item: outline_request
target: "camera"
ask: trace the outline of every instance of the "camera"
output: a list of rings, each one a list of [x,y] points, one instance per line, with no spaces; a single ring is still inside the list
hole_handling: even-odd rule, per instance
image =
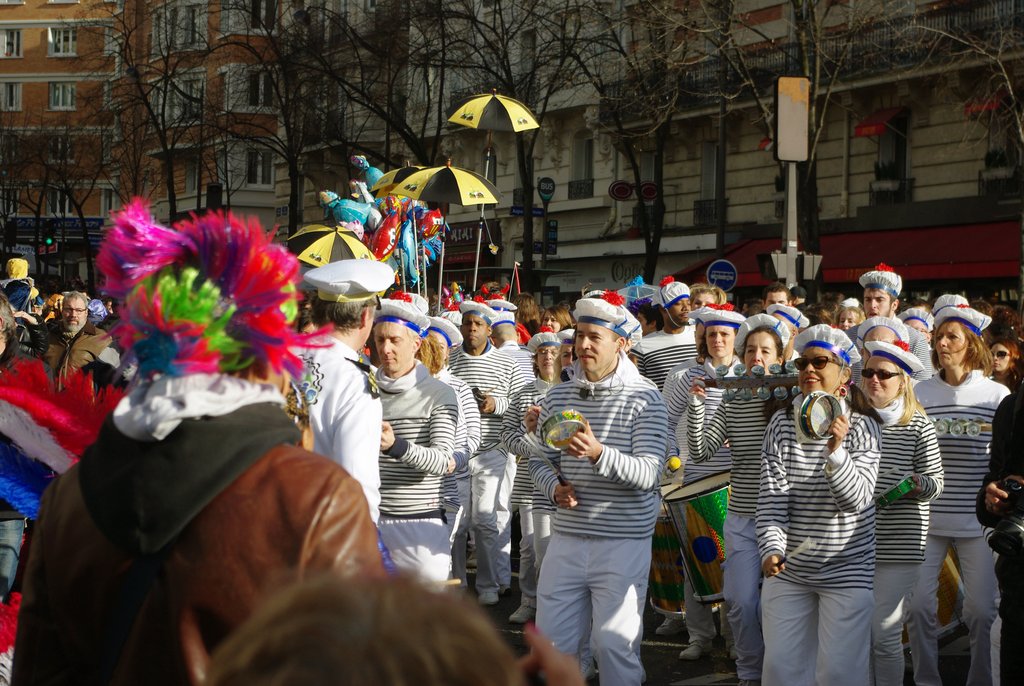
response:
[[[1024,492],[1024,486],[1015,480],[1005,479],[999,483],[1000,488],[1008,494],[1008,501],[1012,508],[1011,512],[1002,519],[996,526],[988,541],[990,547],[1002,556],[1020,558],[1024,553],[1024,498],[1021,497]]]

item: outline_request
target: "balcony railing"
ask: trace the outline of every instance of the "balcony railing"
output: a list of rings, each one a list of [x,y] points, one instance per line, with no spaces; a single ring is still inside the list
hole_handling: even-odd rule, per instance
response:
[[[914,178],[902,178],[904,179],[880,180],[871,181],[869,202],[870,206],[889,205],[908,203],[912,201]]]
[[[717,208],[717,199],[694,200],[693,219],[694,226],[716,226],[718,223]]]
[[[986,169],[979,171],[978,180],[978,196],[1019,196],[1021,191],[1021,173],[1019,167],[1008,167],[1004,168]]]
[[[593,197],[594,179],[589,179],[571,180],[568,185],[568,200],[581,199]]]

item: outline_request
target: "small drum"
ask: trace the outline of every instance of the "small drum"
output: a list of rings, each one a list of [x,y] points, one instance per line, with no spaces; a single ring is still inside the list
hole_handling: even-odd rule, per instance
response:
[[[880,509],[887,507],[904,496],[915,488],[916,484],[911,476],[907,476],[885,491],[878,496],[875,501],[876,508]]]
[[[541,434],[546,444],[557,449],[564,449],[576,433],[584,428],[584,417],[574,410],[570,409],[552,415],[543,422]]]
[[[823,440],[831,437],[829,429],[834,419],[843,414],[842,406],[838,398],[831,394],[823,391],[815,391],[808,394],[803,401],[797,416],[798,438],[801,434],[806,440]]]
[[[729,497],[730,472],[725,472],[704,478],[680,488],[667,496],[665,503],[677,532],[684,564],[685,578],[693,589],[695,598],[704,604],[722,601],[723,581],[722,563],[726,558],[724,543],[724,527]]]
[[[672,523],[668,515],[663,513],[657,520],[652,540],[652,558],[649,579],[650,603],[655,611],[665,616],[677,618],[682,617],[684,602],[683,569],[678,540]]]

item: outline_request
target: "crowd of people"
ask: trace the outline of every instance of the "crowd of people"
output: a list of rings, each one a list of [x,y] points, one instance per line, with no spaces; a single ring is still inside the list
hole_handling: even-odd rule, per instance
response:
[[[671,521],[682,564],[694,555],[721,572],[712,593],[686,577],[657,634],[688,634],[679,659],[705,660],[720,633],[741,684],[903,684],[905,624],[916,684],[938,684],[939,580],[953,559],[970,646],[969,684],[1013,683],[1024,674],[1024,614],[1024,507],[1015,498],[1024,485],[1020,321],[1014,309],[952,294],[903,304],[901,276],[883,263],[861,275],[857,300],[830,293],[809,304],[805,292],[774,283],[737,311],[718,287],[663,279],[646,299],[600,290],[541,311],[533,297],[488,283],[471,299],[446,303],[397,289],[391,267],[373,260],[345,260],[305,271],[255,223],[216,212],[163,228],[135,202],[117,214],[98,256],[104,302],[77,286],[56,296],[38,292],[23,260],[9,260],[0,311],[3,332],[0,432],[28,460],[59,448],[68,465],[52,469],[31,514],[18,509],[4,466],[0,464],[0,592],[20,591],[13,684],[510,683],[579,684],[596,673],[605,685],[646,682],[640,653],[656,523]],[[28,379],[50,378],[54,392],[117,388],[116,405],[86,445],[74,445],[59,425],[46,425],[55,446],[44,449],[6,428],[18,414],[4,390]],[[518,607],[507,621],[524,625],[530,654],[518,660],[480,610],[513,589],[513,523],[518,517]],[[701,536],[673,504],[713,482],[726,491],[720,529]],[[17,556],[30,516],[29,555]]]

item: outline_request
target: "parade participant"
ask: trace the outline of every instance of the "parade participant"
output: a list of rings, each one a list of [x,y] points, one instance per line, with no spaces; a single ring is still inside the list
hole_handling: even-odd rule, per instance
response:
[[[663,320],[660,311],[650,298],[643,298],[634,302],[630,307],[636,317],[641,324],[642,328],[642,334],[646,336],[656,331],[660,331],[663,327]]]
[[[451,351],[462,345],[463,338],[459,330],[448,318],[430,317],[427,340],[437,340],[440,353],[439,369],[430,371],[439,379],[450,386],[456,393],[459,405],[458,429],[456,435],[456,448],[454,454],[456,468],[454,472],[443,477],[442,493],[447,513],[451,548],[452,578],[459,580],[461,587],[467,587],[466,564],[471,505],[472,501],[469,468],[469,459],[478,449],[480,442],[480,412],[472,391],[466,383],[452,374],[448,366]]]
[[[879,461],[880,431],[878,416],[856,386],[851,389],[849,399],[844,399],[851,365],[860,358],[853,344],[843,331],[819,324],[800,332],[795,343],[801,395],[771,417],[763,443],[761,483],[757,507],[757,536],[765,579],[762,591],[762,617],[765,651],[762,681],[765,686],[864,685],[870,683],[869,664],[874,565],[874,511],[872,499]],[[806,432],[798,415],[807,396],[816,390],[839,398],[841,411],[829,426],[827,439],[817,439]],[[797,552],[807,540],[810,548]]]
[[[997,613],[998,596],[992,554],[974,511],[975,496],[989,464],[992,420],[999,403],[1010,393],[1006,387],[987,378],[991,371],[991,356],[981,337],[991,319],[964,304],[948,305],[948,298],[936,309],[933,360],[940,373],[916,386],[915,393],[931,420],[948,420],[937,426],[944,473],[943,493],[931,503],[930,526],[920,576],[912,596],[908,629],[913,658],[915,682],[922,686],[942,684],[938,663],[937,591],[939,571],[951,544],[956,545],[964,592],[963,619],[970,637],[971,662],[967,683],[973,686],[992,683],[993,677],[990,649],[990,635]],[[966,422],[981,422],[980,432],[965,431]]]
[[[121,401],[79,463],[46,488],[25,574],[13,682],[23,684],[178,684],[202,682],[211,652],[284,576],[329,572],[350,576],[383,574],[376,533],[358,483],[331,461],[295,446],[300,434],[284,410],[285,372],[302,369],[296,352],[310,343],[290,328],[296,313],[297,260],[254,220],[245,222],[218,211],[184,220],[171,229],[156,225],[140,200],[115,215],[96,259],[110,293],[124,302],[117,337],[139,362],[139,384]]]
[[[548,308],[542,313],[541,320],[541,325],[550,328],[552,332],[557,333],[565,329],[571,329],[573,324],[568,307],[560,304]]]
[[[712,474],[728,471],[731,459],[729,449],[724,447],[712,458],[697,463],[689,459],[687,447],[687,430],[686,409],[689,404],[692,387],[701,380],[715,378],[717,368],[724,365],[731,369],[736,361],[734,346],[737,331],[746,318],[731,309],[731,305],[709,305],[696,314],[703,330],[699,345],[698,364],[687,368],[670,390],[666,384],[665,402],[670,421],[669,429],[684,467],[683,485],[687,485]],[[711,606],[701,603],[695,598],[692,584],[684,584],[684,600],[689,641],[678,657],[684,660],[697,660],[710,650],[716,632]],[[710,406],[709,419],[721,401],[722,390],[708,388],[706,401]],[[730,650],[732,642],[724,612],[722,618],[722,633]]]
[[[879,341],[892,344],[905,343],[909,345],[910,335],[910,329],[899,319],[886,316],[873,316],[866,319],[856,328],[849,331],[862,356],[861,361],[853,366],[853,384],[859,385],[861,378],[861,370],[864,363],[870,354],[865,347],[866,343]]]
[[[561,380],[566,381],[571,380],[574,368],[573,364],[576,360],[575,353],[575,329],[563,329],[557,333],[561,346],[560,350],[561,374]]]
[[[895,318],[899,310],[899,297],[903,285],[902,278],[888,265],[880,263],[872,270],[861,275],[859,282],[863,289],[863,311],[868,318],[881,316]],[[928,379],[934,374],[931,352],[928,342],[916,329],[911,329],[908,341],[912,352],[921,362],[923,369],[912,377],[918,380]],[[856,340],[855,334],[850,337]]]
[[[898,314],[898,318],[909,328],[912,328],[918,331],[930,345],[931,341],[934,324],[934,316],[928,310],[921,308],[909,308]]]
[[[525,349],[519,345],[519,339],[516,327],[516,319],[517,307],[509,301],[500,299],[492,299],[487,301],[488,306],[497,314],[491,324],[491,341],[498,349],[511,355],[518,363],[525,378],[533,378],[533,356]]]
[[[380,488],[379,459],[382,410],[375,378],[371,369],[360,357],[372,329],[374,311],[381,293],[394,283],[394,273],[388,265],[372,260],[355,259],[339,261],[307,271],[305,282],[317,290],[312,305],[312,316],[316,327],[328,327],[328,334],[303,353],[304,373],[297,385],[307,407],[314,438],[313,450],[332,459],[347,470],[362,486],[374,523],[379,519]]]
[[[529,468],[538,489],[558,507],[552,525],[552,536],[539,577],[537,625],[562,653],[575,653],[591,617],[596,657],[603,681],[612,684],[640,684],[644,677],[639,658],[643,611],[651,559],[651,539],[659,507],[657,487],[665,459],[667,419],[660,394],[651,382],[641,376],[625,356],[623,296],[608,290],[603,298],[579,300],[574,315],[577,322],[576,371],[572,382],[560,384],[547,393],[531,423],[542,427],[548,419],[572,408],[584,417],[583,427],[560,450],[544,447],[530,459]],[[538,454],[560,461],[560,474],[553,471],[553,463]]]
[[[992,341],[990,349],[993,359],[993,368],[992,379],[1006,386],[1013,393],[1019,389],[1024,372],[1024,362],[1021,358],[1021,351],[1019,342],[1012,338],[1000,338]]]
[[[651,380],[661,390],[668,374],[679,363],[696,358],[696,343],[692,327],[688,327],[690,307],[689,302],[689,289],[685,283],[675,281],[673,277],[669,276],[662,280],[654,298],[663,320],[663,330],[646,335],[640,344],[632,351],[641,374]]]
[[[105,332],[98,329],[87,321],[89,299],[84,293],[73,291],[64,294],[58,322],[50,327],[48,348],[42,357],[57,377],[60,385],[60,378],[97,360],[117,368],[120,363],[120,357],[115,349],[111,347],[111,337]]]
[[[797,285],[790,289],[791,297],[791,306],[799,308],[805,304],[807,296],[807,290],[801,286]]]
[[[690,286],[690,301],[691,309],[695,310],[702,307],[712,305],[725,305],[727,302],[727,295],[721,288],[704,283],[699,283]]]
[[[843,301],[840,305],[838,320],[838,328],[845,331],[852,329],[856,329],[866,318],[864,312],[860,306],[860,302],[853,298]]]
[[[797,334],[811,325],[810,321],[806,315],[796,308],[785,304],[776,303],[769,305],[766,309],[766,313],[776,318],[788,327],[790,333],[789,340],[789,345],[784,353],[786,360],[795,359],[799,353],[793,349]]]
[[[469,385],[476,397],[481,417],[481,443],[470,462],[472,498],[472,524],[475,534],[477,557],[476,591],[482,604],[497,605],[503,570],[510,570],[510,561],[503,549],[504,532],[499,527],[499,509],[503,517],[508,517],[508,501],[500,499],[510,459],[500,442],[500,434],[502,418],[519,389],[528,383],[515,359],[490,343],[491,325],[497,314],[484,302],[474,300],[461,303],[463,345],[451,356],[450,367],[452,373]],[[505,493],[510,494],[510,484]]]
[[[380,532],[397,568],[430,581],[443,581],[449,578],[451,546],[441,494],[443,476],[455,472],[456,462],[454,456],[459,402],[453,389],[433,376],[415,357],[430,323],[428,317],[417,309],[408,294],[399,291],[383,301],[374,316],[373,340],[380,363],[376,375],[383,411],[380,451]]]
[[[688,458],[691,463],[699,464],[710,460],[728,443],[731,456],[730,495],[724,534],[728,560],[723,566],[724,585],[723,596],[727,606],[727,619],[734,638],[737,675],[741,684],[756,684],[761,677],[764,650],[760,604],[761,559],[758,550],[755,521],[761,469],[761,447],[769,417],[780,401],[734,400],[709,413],[706,401],[709,392],[698,383],[693,386],[687,413],[687,432]],[[758,365],[765,369],[766,376],[771,376],[771,365],[782,364],[790,331],[782,322],[767,314],[758,314],[744,320],[735,337],[735,350],[748,370]]]
[[[792,296],[788,287],[779,281],[765,286],[762,292],[762,309],[766,311],[772,305],[784,305],[789,306],[792,301]]]
[[[520,543],[519,585],[522,595],[520,606],[509,618],[510,623],[522,624],[533,619],[536,611],[536,591],[538,571],[551,534],[551,517],[555,508],[538,494],[534,497],[535,489],[527,465],[531,450],[524,438],[525,432],[524,416],[529,408],[535,408],[551,388],[561,382],[560,341],[554,332],[547,331],[543,328],[531,338],[527,348],[533,356],[536,373],[532,382],[522,388],[503,418],[502,441],[518,462],[511,500],[513,511],[519,513],[522,536]]]
[[[921,368],[920,361],[910,353],[907,342],[869,341],[864,345],[871,357],[864,362],[860,386],[882,419],[881,454],[878,477],[874,493],[876,501],[876,554],[874,584],[875,607],[872,623],[872,660],[875,686],[898,686],[904,683],[904,663],[902,639],[903,619],[920,572],[929,524],[929,503],[943,491],[943,468],[934,426],[917,400],[911,375]],[[909,478],[908,491],[891,502],[892,490]]]

